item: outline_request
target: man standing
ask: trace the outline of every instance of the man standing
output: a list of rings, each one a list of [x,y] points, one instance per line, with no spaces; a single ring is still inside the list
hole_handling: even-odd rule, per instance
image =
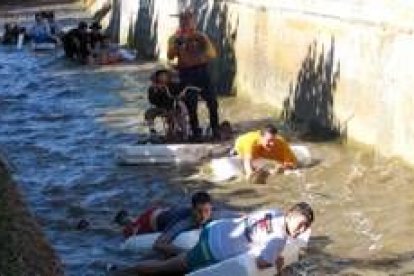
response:
[[[219,138],[219,132],[218,104],[215,92],[210,89],[210,81],[207,67],[210,60],[214,59],[217,55],[215,48],[207,36],[203,33],[196,30],[196,24],[193,14],[189,11],[185,11],[179,15],[179,28],[176,33],[169,38],[167,56],[169,60],[177,59],[177,67],[180,79],[184,86],[195,86],[201,88],[201,97],[206,101],[209,112],[210,122],[210,126],[212,130],[213,138]],[[197,111],[198,94],[187,95],[186,101],[189,111],[190,123],[192,130],[194,139],[197,140],[201,137],[201,130],[199,126]]]

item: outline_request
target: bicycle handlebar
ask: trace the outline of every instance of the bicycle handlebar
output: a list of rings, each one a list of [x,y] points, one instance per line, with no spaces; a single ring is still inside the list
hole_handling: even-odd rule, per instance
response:
[[[194,86],[188,85],[190,86],[186,86],[178,95],[172,95],[168,87],[169,86],[163,86],[165,89],[168,96],[173,99],[181,99],[186,96],[187,91],[192,90],[198,92],[200,92],[202,89],[200,87]]]
[[[185,97],[185,96],[187,92],[187,91],[192,90],[198,92],[200,92],[202,89],[198,87],[194,86],[187,86],[178,94],[178,98],[182,98]]]

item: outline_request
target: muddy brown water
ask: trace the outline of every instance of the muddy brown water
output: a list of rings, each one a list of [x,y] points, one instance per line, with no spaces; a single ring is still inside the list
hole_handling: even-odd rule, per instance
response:
[[[249,210],[271,206],[287,207],[298,200],[306,200],[312,204],[316,212],[316,220],[308,254],[296,268],[295,274],[308,275],[407,275],[414,273],[414,203],[414,171],[398,160],[382,158],[370,150],[340,142],[310,143],[295,141],[309,146],[314,157],[320,159],[319,165],[301,171],[301,175],[278,175],[272,178],[267,185],[254,185],[239,181],[224,183],[210,183],[205,168],[123,167],[117,164],[114,155],[116,146],[123,143],[132,144],[146,131],[141,122],[144,109],[147,105],[145,92],[149,73],[155,68],[153,64],[130,65],[105,67],[80,67],[64,60],[59,53],[34,53],[28,50],[19,51],[3,46],[0,50],[0,149],[10,162],[14,175],[32,211],[42,226],[49,240],[64,262],[66,275],[106,275],[107,264],[130,265],[141,257],[120,251],[119,245],[122,240],[119,229],[112,222],[113,215],[122,208],[134,213],[141,211],[153,200],[163,200],[170,203],[179,203],[194,190],[207,189],[213,194],[218,204],[242,210]],[[256,127],[262,119],[274,116],[276,112],[264,106],[255,106],[246,101],[229,98],[221,101],[222,118],[241,123],[244,128]],[[92,225],[84,231],[75,230],[79,219],[87,219]]]

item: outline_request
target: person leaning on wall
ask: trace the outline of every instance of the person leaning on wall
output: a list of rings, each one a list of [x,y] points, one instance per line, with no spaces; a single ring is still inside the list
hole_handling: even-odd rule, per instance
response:
[[[193,14],[189,9],[179,14],[179,29],[169,38],[167,56],[169,60],[177,59],[177,68],[180,80],[185,86],[195,86],[201,88],[200,96],[206,101],[209,112],[210,124],[212,132],[213,138],[219,139],[219,128],[218,105],[216,94],[211,88],[208,70],[208,63],[217,56],[216,50],[212,43],[206,34],[196,30],[196,22]],[[197,111],[198,95],[195,93],[188,96],[185,100],[189,110],[190,123],[194,140],[200,140],[202,132],[199,126]]]

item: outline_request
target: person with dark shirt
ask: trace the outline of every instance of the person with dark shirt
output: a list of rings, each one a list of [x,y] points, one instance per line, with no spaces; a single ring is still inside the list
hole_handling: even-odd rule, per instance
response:
[[[90,26],[89,41],[90,61],[92,63],[99,63],[99,60],[101,55],[101,51],[103,50],[105,42],[105,37],[101,32],[102,27],[101,26],[98,22],[93,22]]]
[[[67,32],[63,37],[63,45],[66,57],[73,59],[77,59],[83,63],[86,63],[89,55],[88,45],[89,37],[87,31],[88,26],[86,22],[82,21],[78,23],[78,27]]]
[[[161,231],[162,233],[155,242],[153,246],[155,250],[168,256],[173,256],[181,253],[181,250],[173,245],[172,242],[180,233],[193,229],[200,228],[211,219],[212,211],[212,204],[210,195],[206,192],[201,191],[194,194],[191,199],[191,207],[176,206],[172,207],[154,207],[147,210],[139,216],[133,221],[127,219],[126,225],[123,230],[124,236],[128,237],[132,235]],[[121,224],[124,224],[118,215],[116,221]]]
[[[182,88],[180,84],[173,83],[171,79],[171,72],[165,69],[161,69],[156,71],[151,77],[152,84],[148,90],[148,99],[152,106],[145,113],[144,118],[148,125],[151,133],[155,135],[154,121],[156,117],[161,116],[167,116],[167,114],[173,107],[173,103],[174,101],[173,96],[179,94]]]
[[[7,22],[4,26],[4,34],[2,38],[2,44],[12,45],[17,43],[18,34],[18,32],[19,34],[17,25],[8,23]]]

